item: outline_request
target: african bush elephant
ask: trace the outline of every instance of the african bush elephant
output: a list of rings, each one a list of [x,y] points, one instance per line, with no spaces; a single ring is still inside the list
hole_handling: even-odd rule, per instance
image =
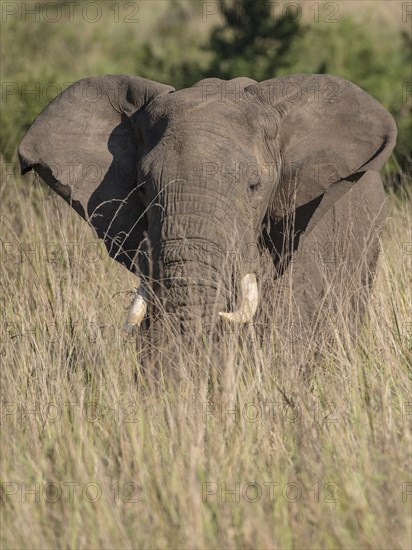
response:
[[[396,138],[396,126],[390,114],[377,101],[354,84],[335,76],[300,74],[258,82],[242,77],[227,81],[209,78],[183,90],[135,76],[111,75],[80,80],[69,87],[43,110],[33,123],[20,143],[19,154],[23,174],[32,168],[88,222],[105,243],[110,256],[140,276],[141,282],[128,316],[128,327],[140,325],[149,304],[151,318],[161,310],[184,326],[198,318],[208,326],[223,319],[235,323],[248,323],[260,306],[258,286],[270,263],[278,283],[289,291],[289,298],[283,302],[284,315],[294,316],[306,330],[330,311],[338,311],[337,293],[355,318],[372,279],[378,254],[378,231],[384,220],[384,193],[379,171],[393,149]],[[332,246],[332,257],[324,258],[321,252]]]

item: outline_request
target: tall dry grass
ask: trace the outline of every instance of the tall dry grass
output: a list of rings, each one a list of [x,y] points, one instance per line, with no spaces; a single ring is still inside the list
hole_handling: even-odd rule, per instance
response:
[[[274,340],[257,341],[248,333],[226,337],[219,347],[200,340],[194,353],[180,349],[178,361],[153,373],[142,368],[141,358],[145,350],[121,331],[134,278],[109,258],[84,223],[61,201],[42,186],[24,183],[10,175],[3,179],[1,232],[2,392],[1,474],[2,486],[1,519],[2,548],[411,548],[411,475],[411,258],[410,196],[389,195],[390,216],[383,235],[383,252],[373,295],[359,343],[350,346],[344,330],[335,335],[334,347],[324,351],[322,362],[312,363],[304,381],[293,364],[279,360]]]

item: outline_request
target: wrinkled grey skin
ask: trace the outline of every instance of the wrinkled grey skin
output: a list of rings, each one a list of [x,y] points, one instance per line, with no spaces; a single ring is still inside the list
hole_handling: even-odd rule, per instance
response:
[[[331,280],[356,314],[360,298],[370,285],[377,259],[377,233],[384,220],[384,194],[379,172],[394,146],[397,131],[392,117],[377,101],[353,84],[335,76],[300,74],[257,83],[245,77],[227,81],[206,79],[183,91],[139,77],[115,75],[80,80],[51,102],[30,126],[19,147],[22,174],[33,169],[87,221],[105,243],[110,255],[146,281],[150,303],[161,304],[177,320],[200,320],[209,325],[219,322],[218,311],[234,309],[240,277],[255,272],[260,283],[270,263],[276,265],[278,282],[291,290],[291,297],[278,306],[308,329],[322,316],[322,308],[335,307],[329,291]],[[333,258],[321,263],[318,251],[333,245]],[[292,237],[284,237],[291,220],[295,223]]]

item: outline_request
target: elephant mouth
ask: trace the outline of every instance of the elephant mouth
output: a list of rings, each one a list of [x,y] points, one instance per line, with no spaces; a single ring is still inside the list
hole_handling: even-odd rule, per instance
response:
[[[252,273],[248,273],[241,278],[240,285],[240,295],[239,306],[235,311],[231,312],[221,311],[219,314],[221,318],[232,323],[239,324],[245,324],[251,322],[257,310],[259,297],[256,275]],[[146,291],[144,285],[140,284],[136,289],[126,318],[125,329],[128,333],[132,332],[140,326],[147,313]]]

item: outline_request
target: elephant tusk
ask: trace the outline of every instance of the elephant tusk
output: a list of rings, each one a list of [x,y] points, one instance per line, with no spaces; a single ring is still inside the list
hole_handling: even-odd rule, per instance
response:
[[[129,333],[133,332],[133,329],[139,327],[145,316],[147,311],[147,306],[144,297],[144,288],[140,286],[136,288],[132,302],[129,309],[125,325],[125,330]]]
[[[251,321],[257,309],[258,301],[258,290],[256,276],[255,274],[247,274],[242,277],[240,285],[241,295],[241,304],[239,309],[231,313],[227,312],[219,312],[220,316],[225,319],[237,323],[247,323]]]

